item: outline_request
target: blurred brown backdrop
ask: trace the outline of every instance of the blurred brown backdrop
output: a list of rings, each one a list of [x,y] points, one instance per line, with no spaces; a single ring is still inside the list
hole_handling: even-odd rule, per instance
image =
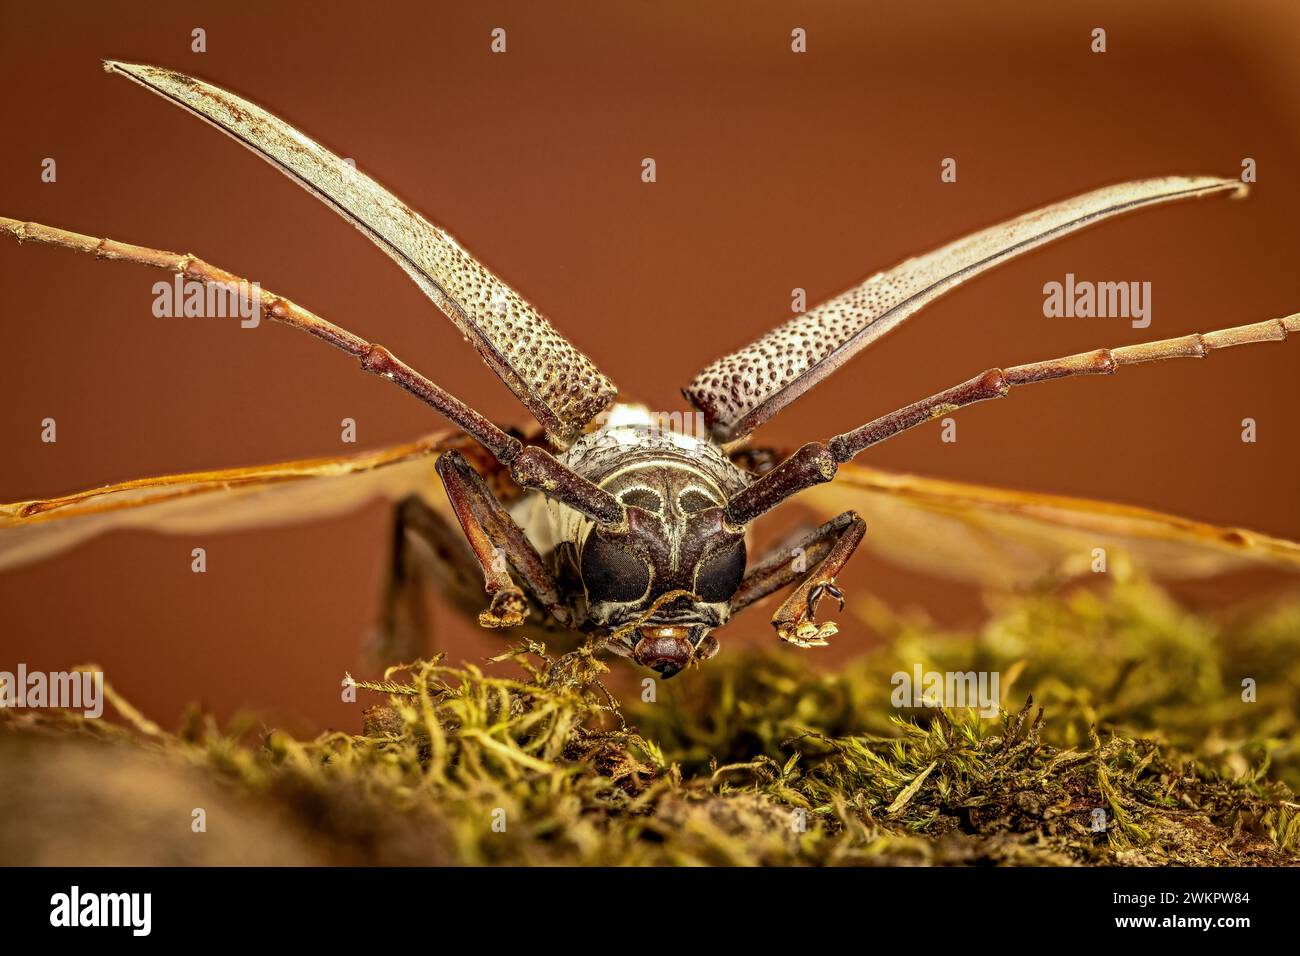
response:
[[[1257,159],[1260,180],[1247,202],[1203,201],[1128,217],[1028,256],[949,295],[763,429],[761,439],[787,445],[830,435],[991,366],[1260,320],[1300,309],[1294,233],[1300,217],[1297,8],[1294,3],[621,3],[378,4],[4,4],[0,9],[4,149],[0,149],[0,214],[202,255],[386,345],[497,420],[523,422],[523,411],[395,265],[323,205],[216,131],[99,67],[104,56],[154,63],[194,73],[260,102],[365,169],[451,232],[540,307],[635,398],[669,411],[698,367],[785,318],[796,285],[815,303],[878,269],[1030,208],[1118,180],[1171,173],[1238,174],[1243,156]],[[57,494],[133,476],[341,453],[339,419],[356,418],[365,448],[395,442],[441,427],[429,412],[337,354],[283,329],[150,316],[153,271],[5,241],[0,247],[6,357],[0,377],[0,501]],[[338,521],[207,539],[209,573],[189,572],[190,541],[139,533],[111,535],[58,559],[0,576],[0,662],[53,670],[93,659],[150,715],[170,723],[186,700],[202,699],[224,715],[241,706],[305,726],[356,725],[337,688],[374,616],[389,523],[377,505]],[[961,413],[957,444],[921,428],[871,452],[869,463],[939,476],[1121,500],[1300,538],[1295,404],[1300,351],[1269,345],[1039,389]],[[1154,325],[1143,332],[1121,320],[1043,319],[1041,285],[1069,271],[1083,278],[1153,282]],[[974,595],[858,560],[844,582],[961,622],[979,616]],[[438,609],[439,642],[457,658],[481,657],[502,645]],[[762,611],[730,627],[723,645],[773,640]],[[838,650],[849,653],[869,636],[847,623]],[[43,417],[58,419],[58,444],[38,441]],[[489,32],[508,30],[508,54],[489,53]],[[958,183],[940,184],[939,162],[958,159]],[[790,30],[807,29],[809,53],[790,53]],[[1242,444],[1238,423],[1258,419],[1259,443]],[[1106,28],[1109,52],[1090,53],[1089,32]],[[659,182],[641,184],[639,162],[655,157]],[[40,182],[42,158],[57,159],[58,183]],[[190,52],[193,28],[207,30],[207,53]]]

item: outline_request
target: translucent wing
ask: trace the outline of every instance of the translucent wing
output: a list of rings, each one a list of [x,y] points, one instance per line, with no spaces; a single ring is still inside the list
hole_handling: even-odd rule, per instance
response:
[[[1151,575],[1169,579],[1202,577],[1254,566],[1272,566],[1300,572],[1300,544],[1245,530],[1215,526],[1138,507],[1077,498],[1029,493],[898,474],[850,464],[841,466],[833,482],[806,491],[799,500],[828,515],[854,508],[866,520],[869,529],[861,545],[892,563],[931,574],[1001,587],[1023,586],[1052,573],[1068,575],[1089,571],[1095,547],[1126,554]]]
[[[180,73],[150,66],[106,61],[105,69],[125,75],[216,126],[284,172],[346,218],[393,258],[459,329],[554,439],[563,445],[572,441],[587,423],[612,402],[617,390],[592,362],[558,333],[543,315],[471,255],[454,238],[405,205],[381,185],[272,114],[231,93]]]
[[[230,531],[295,523],[345,513],[379,497],[395,500],[437,488],[434,466],[443,439],[435,435],[420,441],[345,457],[303,460],[270,465],[173,475],[129,481],[62,497],[0,505],[0,570],[44,559],[107,531],[122,529],[146,529],[164,532]],[[440,507],[442,494],[429,496]]]
[[[701,371],[684,392],[690,401],[703,412],[716,438],[731,441],[751,432],[867,346],[896,327],[922,307],[965,280],[1022,253],[1088,225],[1134,209],[1172,200],[1245,190],[1240,181],[1206,177],[1166,177],[1129,182],[1104,188],[1043,208],[969,236],[868,278],[863,283],[782,325],[742,349],[721,358]]]

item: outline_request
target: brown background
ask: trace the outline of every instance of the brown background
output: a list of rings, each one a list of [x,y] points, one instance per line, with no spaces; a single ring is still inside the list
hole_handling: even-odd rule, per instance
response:
[[[1119,180],[1171,173],[1237,174],[1243,156],[1258,160],[1260,181],[1247,202],[1205,201],[1128,217],[1035,253],[952,293],[770,424],[760,437],[778,445],[828,436],[990,366],[1260,320],[1300,309],[1296,246],[1300,16],[1294,3],[1123,3],[1090,4],[754,3],[369,5],[291,4],[3,4],[1,214],[201,255],[380,341],[497,420],[522,422],[523,411],[395,265],[321,204],[216,131],[98,67],[102,56],[150,62],[194,73],[262,103],[377,177],[452,233],[539,306],[633,396],[660,410],[682,407],[678,390],[700,366],[784,318],[795,285],[815,304],[877,269],[1032,207]],[[340,453],[339,419],[353,417],[368,448],[440,428],[429,412],[335,353],[282,329],[150,316],[152,271],[5,241],[0,247],[6,357],[0,377],[0,501],[51,495],[136,476]],[[152,716],[171,722],[187,699],[320,725],[355,726],[337,688],[373,618],[387,531],[385,511],[377,505],[337,521],[208,539],[209,573],[189,573],[190,540],[124,532],[0,578],[0,670],[19,660],[45,670],[93,660]],[[1038,389],[962,413],[955,446],[922,428],[873,451],[870,463],[947,477],[1116,499],[1299,538],[1295,345],[1254,348]],[[1155,323],[1143,332],[1120,320],[1043,318],[1041,285],[1069,271],[1088,279],[1152,281]],[[978,615],[972,594],[858,560],[844,582],[958,621]],[[501,646],[439,610],[439,640],[457,658],[480,656]],[[773,639],[762,611],[728,630],[723,645]],[[838,642],[843,654],[870,638],[850,622]],[[509,53],[489,54],[489,30],[507,28]],[[788,52],[792,27],[808,29],[809,53]],[[958,184],[940,184],[939,161],[958,158]],[[1109,53],[1089,52],[1089,30],[1108,29]],[[39,442],[40,420],[58,419],[58,445]],[[1238,440],[1244,416],[1259,420],[1258,445]],[[658,160],[658,184],[638,180],[643,156]],[[39,182],[42,158],[58,159],[57,184]],[[207,29],[208,53],[189,52],[193,27]]]

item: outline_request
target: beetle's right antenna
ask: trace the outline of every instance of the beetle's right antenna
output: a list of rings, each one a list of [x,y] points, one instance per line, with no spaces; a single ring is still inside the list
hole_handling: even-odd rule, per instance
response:
[[[814,442],[806,444],[729,501],[726,518],[734,524],[746,524],[800,491],[831,480],[839,467],[866,449],[911,428],[977,402],[1005,397],[1012,387],[1084,375],[1111,375],[1123,366],[1176,358],[1203,358],[1213,350],[1263,342],[1286,340],[1289,333],[1300,332],[1300,312],[1285,317],[1209,332],[1089,352],[1002,369],[990,369],[962,383],[873,420],[826,443]]]
[[[512,478],[521,487],[535,489],[601,523],[618,525],[624,518],[623,506],[610,494],[573,471],[541,447],[525,445],[394,355],[388,350],[326,320],[287,299],[261,289],[242,278],[211,265],[196,257],[88,236],[35,223],[0,217],[0,231],[22,242],[29,241],[95,254],[96,258],[126,261],[170,270],[187,278],[239,294],[246,307],[259,309],[262,317],[307,333],[359,359],[364,370],[393,382],[438,412],[475,439],[509,470]]]

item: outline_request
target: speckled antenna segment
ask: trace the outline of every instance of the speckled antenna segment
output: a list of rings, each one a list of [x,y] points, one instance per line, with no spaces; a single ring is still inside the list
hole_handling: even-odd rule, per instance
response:
[[[969,236],[868,278],[861,284],[776,328],[751,344],[716,361],[699,373],[684,393],[702,412],[717,439],[728,442],[748,434],[868,345],[897,326],[929,302],[965,280],[1026,251],[1088,225],[1143,206],[1215,193],[1245,191],[1242,182],[1211,177],[1165,177],[1129,182],[1107,187],[1037,210]]]
[[[346,218],[391,256],[440,308],[557,442],[566,446],[580,434],[584,426],[615,399],[616,389],[588,358],[561,336],[543,315],[469,253],[453,237],[409,208],[381,185],[272,114],[227,91],[177,72],[142,65],[106,62],[106,70],[121,73],[215,125],[284,172]]]

